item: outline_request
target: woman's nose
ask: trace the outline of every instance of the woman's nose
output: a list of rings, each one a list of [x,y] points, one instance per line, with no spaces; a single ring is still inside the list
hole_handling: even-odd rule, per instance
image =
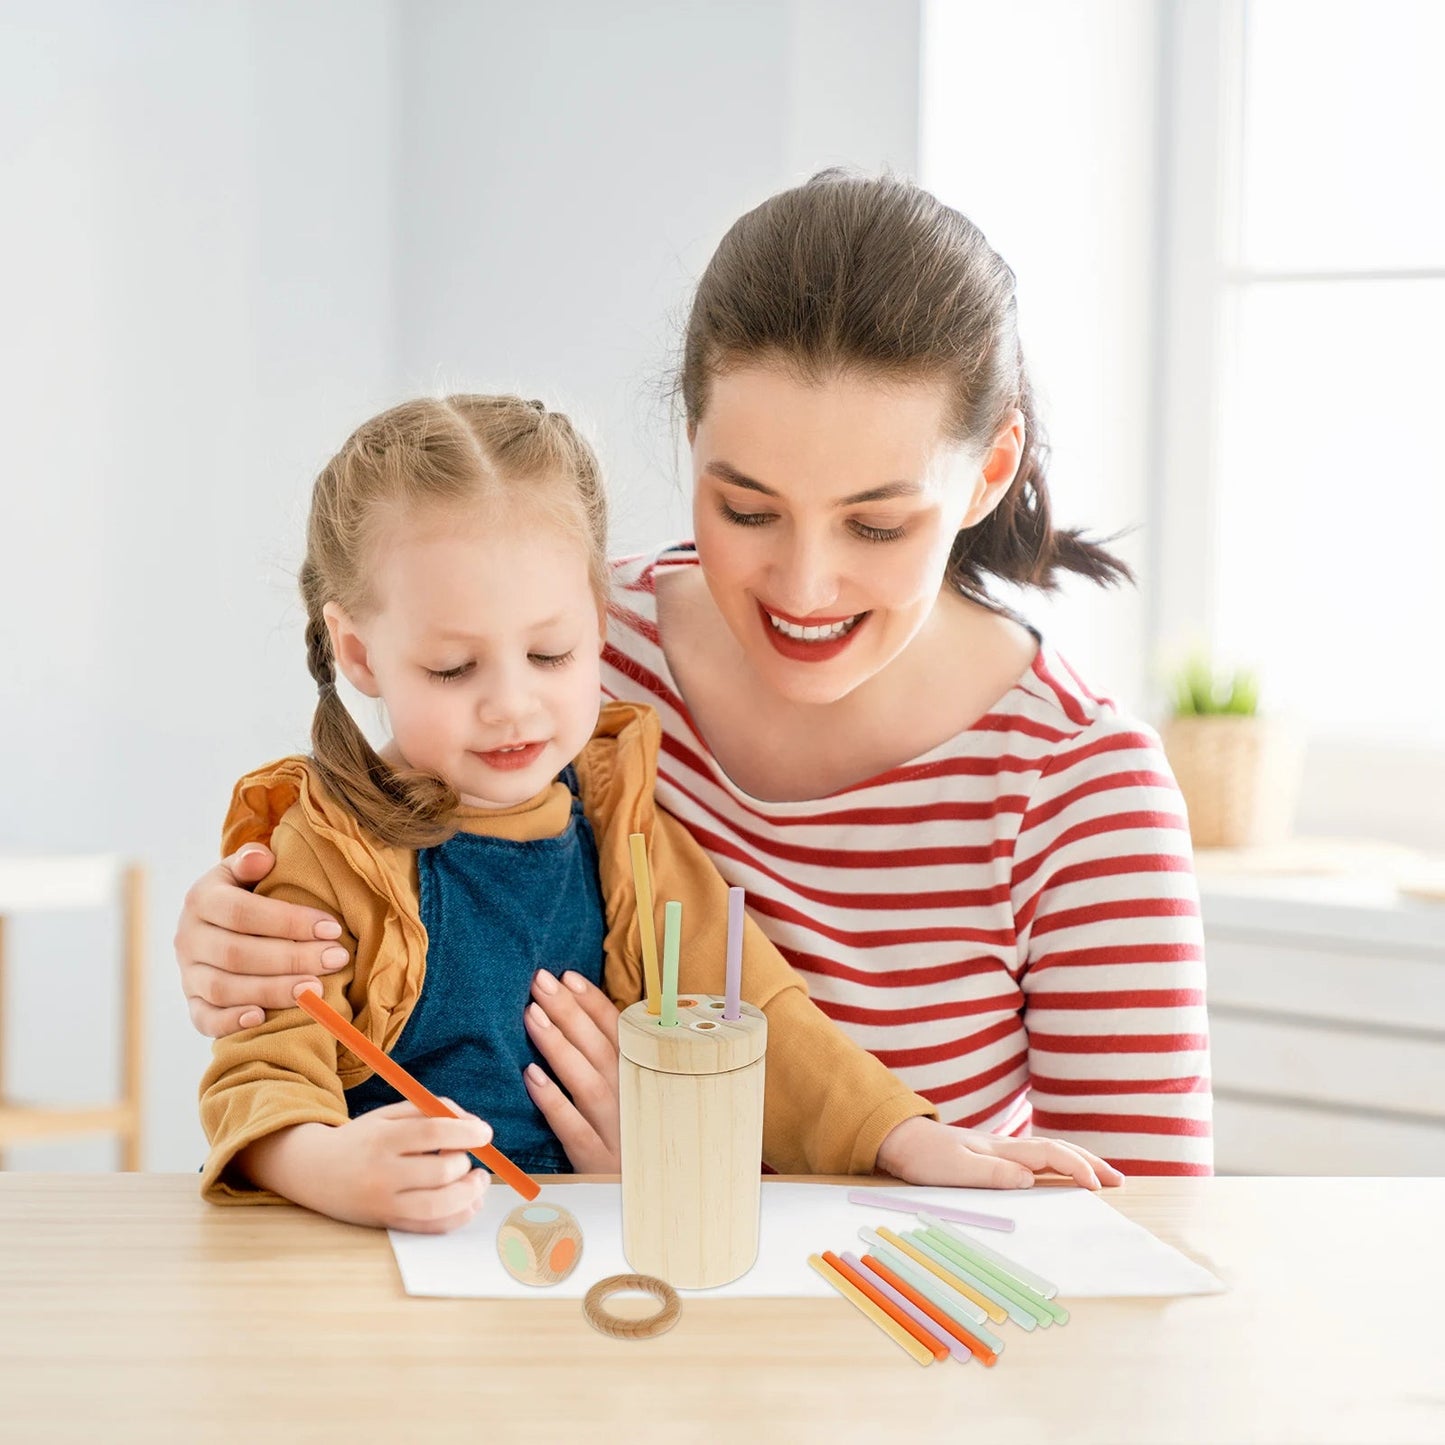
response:
[[[795,529],[784,545],[774,564],[773,599],[779,607],[785,608],[797,618],[824,613],[837,602],[840,591],[838,566],[827,543]]]

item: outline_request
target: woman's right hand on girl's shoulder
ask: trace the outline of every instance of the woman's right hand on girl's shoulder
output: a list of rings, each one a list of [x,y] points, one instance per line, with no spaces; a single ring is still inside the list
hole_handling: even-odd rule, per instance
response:
[[[304,982],[313,982],[347,962],[345,952],[334,943],[342,931],[338,922],[322,911],[256,895],[250,890],[271,871],[275,859],[269,848],[250,843],[203,874],[186,894],[173,944],[193,1026],[203,1034],[216,1039],[262,1022],[262,1011],[293,1008],[295,987]]]

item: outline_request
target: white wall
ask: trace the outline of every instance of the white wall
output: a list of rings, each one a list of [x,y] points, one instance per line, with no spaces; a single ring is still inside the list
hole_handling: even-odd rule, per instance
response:
[[[920,179],[976,223],[1016,273],[1022,344],[1053,450],[1049,478],[1056,524],[1079,526],[1100,537],[1135,528],[1113,547],[1142,577],[1139,589],[1103,590],[1082,579],[1068,581],[1056,602],[1029,595],[1015,602],[1055,640],[1092,687],[1147,717],[1152,713],[1151,661],[1147,655],[1153,418],[1152,363],[1157,315],[1159,7],[1151,0],[1039,0],[1007,5],[984,0],[928,0],[924,7],[925,54]]]
[[[304,745],[311,708],[292,579],[310,476],[356,421],[406,392],[448,385],[511,385],[573,409],[597,436],[617,495],[615,544],[633,548],[687,530],[665,407],[657,400],[689,284],[734,216],[826,163],[916,170],[918,9],[907,0],[494,4],[318,0],[290,4],[0,1],[0,420],[7,443],[0,502],[6,561],[0,576],[0,739],[11,762],[0,812],[0,851],[118,850],[146,859],[153,872],[147,1167],[193,1171],[202,1154],[194,1091],[209,1045],[189,1029],[169,945],[184,889],[211,860],[231,781],[249,766]],[[7,1081],[11,1094],[64,1102],[105,1096],[115,1072],[107,919],[29,922],[12,927]],[[108,1145],[12,1149],[11,1167],[112,1167]]]
[[[218,821],[237,773],[305,740],[307,690],[285,573],[305,480],[351,420],[393,393],[393,8],[343,0],[287,8],[234,4],[5,4],[0,14],[0,433],[5,437],[0,591],[0,734],[9,763],[0,810],[0,850],[119,850],[148,861],[153,878],[147,1162],[160,1169],[196,1167],[195,1085],[208,1045],[188,1028],[169,945],[183,889],[216,854]],[[64,1101],[107,1097],[116,1069],[105,920],[21,921],[12,928],[7,1082],[12,1095]],[[14,1149],[14,1167],[110,1167],[107,1144]]]

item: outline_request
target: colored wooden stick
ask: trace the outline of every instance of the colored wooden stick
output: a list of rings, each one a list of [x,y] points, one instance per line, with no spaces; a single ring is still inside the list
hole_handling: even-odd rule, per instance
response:
[[[430,1117],[450,1118],[459,1116],[331,1008],[318,994],[308,989],[297,997],[296,1004],[337,1039],[368,1064],[400,1093]],[[485,1145],[469,1152],[529,1202],[540,1194],[540,1185],[492,1145]]]
[[[1007,1298],[991,1283],[980,1278],[971,1266],[941,1247],[936,1240],[920,1230],[914,1230],[904,1236],[905,1240],[953,1274],[965,1286],[982,1299],[989,1301],[996,1307],[1003,1310],[1005,1316],[1027,1331],[1033,1331],[1040,1323],[1034,1313]]]
[[[980,1277],[998,1281],[1000,1285],[1015,1293],[1033,1309],[1047,1312],[1053,1323],[1066,1324],[1069,1317],[1068,1310],[1057,1304],[1019,1274],[1020,1267],[1010,1265],[994,1252],[981,1249],[968,1237],[946,1223],[922,1212],[918,1217],[931,1237],[944,1242],[967,1262],[973,1262]]]
[[[948,1349],[932,1334],[914,1321],[832,1251],[823,1251],[822,1259],[857,1288],[892,1319],[916,1339],[920,1345],[929,1350],[935,1360],[943,1360],[949,1357]]]
[[[724,1020],[736,1021],[740,1018],[742,946],[744,927],[744,889],[732,886],[728,891],[728,911],[726,945],[725,996]]]
[[[926,1224],[935,1225],[941,1232],[954,1238],[967,1246],[971,1251],[1001,1268],[1005,1272],[1036,1291],[1046,1299],[1052,1300],[1059,1294],[1057,1285],[967,1235],[962,1231],[948,1224],[945,1217],[920,1213],[919,1218]]]
[[[859,1280],[861,1286],[864,1281],[897,1309],[903,1312],[930,1339],[935,1339],[945,1350],[944,1358],[951,1357],[961,1363],[967,1363],[970,1358],[970,1351],[953,1333],[924,1311],[919,1305],[873,1271],[854,1253],[845,1251],[839,1258]],[[935,1358],[941,1358],[935,1350]]]
[[[880,1226],[877,1232],[882,1238],[983,1310],[992,1323],[1001,1324],[1008,1318],[1007,1312],[966,1283],[958,1274],[952,1271],[909,1241],[900,1237],[892,1231]]]
[[[850,1282],[828,1264],[817,1253],[809,1256],[808,1263],[833,1288],[883,1331],[921,1365],[926,1366],[933,1364],[934,1355],[894,1321]]]
[[[1050,1327],[1056,1320],[1048,1302],[1035,1292],[1002,1277],[989,1265],[966,1252],[964,1248],[933,1228],[915,1231],[916,1237],[933,1247],[946,1257],[954,1259],[982,1289],[988,1291],[1008,1310],[1011,1317],[1017,1318],[1017,1311],[1025,1311],[1039,1326]]]
[[[997,1356],[922,1291],[891,1269],[882,1260],[871,1254],[863,1254],[860,1263],[909,1301],[956,1341],[964,1349],[990,1367],[997,1362]]]
[[[677,1004],[682,904],[677,901],[667,901],[664,910],[664,946],[662,975],[661,1024],[666,1027],[677,1025]]]
[[[650,872],[647,859],[645,835],[639,833],[629,834],[629,845],[633,876],[637,899],[637,910],[644,970],[646,1012],[656,1016],[660,1010],[661,988],[659,975],[654,910]]]
[[[887,1193],[873,1188],[849,1190],[847,1196],[849,1202],[883,1209],[915,1214],[919,1211],[921,1201]],[[1002,1231],[1014,1231],[1016,1222],[1006,1217],[934,1205],[927,1205],[936,1218]]]
[[[890,1244],[870,1230],[860,1230],[860,1236],[873,1254],[920,1293],[926,1296],[949,1316],[982,1341],[993,1353],[1002,1353],[1004,1343],[987,1330],[988,1316],[981,1309],[936,1275],[930,1273],[915,1260]]]

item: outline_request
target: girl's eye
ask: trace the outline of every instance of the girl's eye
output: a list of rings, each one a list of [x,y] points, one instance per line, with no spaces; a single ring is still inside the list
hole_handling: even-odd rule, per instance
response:
[[[855,520],[850,523],[856,535],[865,540],[872,542],[886,542],[896,540],[902,537],[905,532],[905,528],[901,526],[890,528],[876,528],[860,521]]]
[[[458,679],[471,671],[475,664],[469,662],[454,668],[439,671],[430,669],[425,669],[432,679],[443,682],[447,682]]]
[[[537,653],[529,654],[529,660],[535,664],[544,667],[555,668],[564,666],[572,660],[575,655],[575,650],[571,650],[562,654],[543,654]]]
[[[774,520],[775,514],[763,512],[754,513],[736,511],[723,499],[719,498],[719,510],[724,519],[730,523],[741,526],[762,526]]]

